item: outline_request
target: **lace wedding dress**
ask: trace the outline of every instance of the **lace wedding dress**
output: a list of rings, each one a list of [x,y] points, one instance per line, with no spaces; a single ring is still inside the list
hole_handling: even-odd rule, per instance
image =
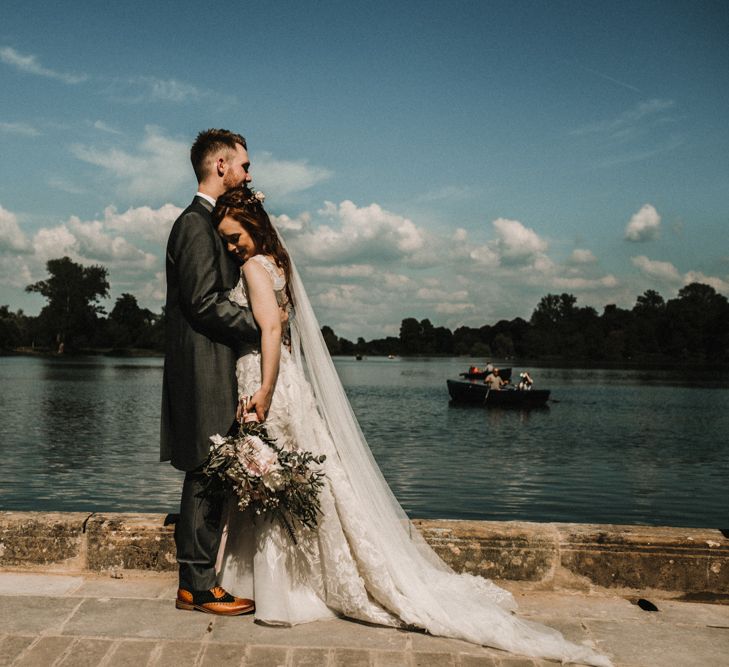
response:
[[[279,375],[266,424],[270,434],[286,448],[301,448],[327,457],[323,466],[327,477],[320,498],[322,512],[317,531],[300,531],[296,546],[279,524],[230,508],[219,558],[219,583],[233,594],[256,599],[256,619],[272,624],[290,625],[342,616],[388,626],[421,628],[434,635],[457,638],[526,655],[603,666],[611,662],[588,647],[571,644],[556,630],[519,618],[512,613],[516,606],[510,593],[481,577],[454,573],[425,542],[399,506],[376,465],[360,431],[320,335],[318,325],[298,275],[293,268],[292,291],[295,309],[290,315],[291,349],[282,344]],[[261,385],[261,355],[257,350],[238,359],[236,371],[240,395],[252,395]],[[247,261],[258,261],[269,273],[280,305],[286,305],[285,280],[273,261],[258,254]],[[228,298],[242,306],[249,305],[243,276]]]

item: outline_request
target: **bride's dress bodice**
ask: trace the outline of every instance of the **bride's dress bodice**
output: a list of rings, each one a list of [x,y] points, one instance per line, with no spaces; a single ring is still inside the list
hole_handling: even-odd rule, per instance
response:
[[[287,310],[291,316],[291,306],[286,288],[286,279],[284,273],[271,259],[264,255],[258,254],[248,259],[249,262],[255,262],[261,265],[267,272],[272,280],[273,288],[279,307]],[[247,284],[243,273],[241,270],[239,281],[231,291],[228,296],[229,300],[243,307],[250,308],[250,303]],[[282,334],[282,342],[288,347],[290,347],[289,327],[287,323],[284,327]]]

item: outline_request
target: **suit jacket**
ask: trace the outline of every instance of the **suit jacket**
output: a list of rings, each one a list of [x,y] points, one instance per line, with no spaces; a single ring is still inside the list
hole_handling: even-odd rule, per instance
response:
[[[168,241],[166,257],[167,296],[166,303],[166,350],[163,381],[160,450],[160,461],[170,460],[174,467],[184,471],[194,470],[204,462],[209,452],[209,437],[215,433],[226,434],[234,419],[237,397],[235,366],[236,358],[259,339],[259,334],[250,311],[227,300],[227,291],[235,286],[239,278],[239,268],[227,251],[211,220],[212,205],[204,199],[197,197],[174,223]]]

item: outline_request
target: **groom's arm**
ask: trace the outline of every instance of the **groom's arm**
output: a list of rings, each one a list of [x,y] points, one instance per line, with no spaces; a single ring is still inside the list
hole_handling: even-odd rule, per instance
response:
[[[224,287],[218,254],[219,240],[209,222],[193,211],[178,221],[177,233],[171,235],[168,250],[168,259],[176,266],[179,283],[180,295],[179,301],[182,312],[194,330],[216,341],[234,346],[244,342],[255,342],[258,338],[258,332],[251,311],[234,304],[227,298],[228,290]]]

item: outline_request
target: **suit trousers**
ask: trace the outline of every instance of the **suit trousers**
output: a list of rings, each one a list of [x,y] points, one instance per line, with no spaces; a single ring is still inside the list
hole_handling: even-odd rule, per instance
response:
[[[199,468],[186,473],[183,485],[179,518],[175,530],[175,537],[179,567],[179,586],[184,589],[198,591],[207,590],[216,586],[215,564],[221,539],[221,524],[223,512],[223,500],[202,495],[206,476]]]

